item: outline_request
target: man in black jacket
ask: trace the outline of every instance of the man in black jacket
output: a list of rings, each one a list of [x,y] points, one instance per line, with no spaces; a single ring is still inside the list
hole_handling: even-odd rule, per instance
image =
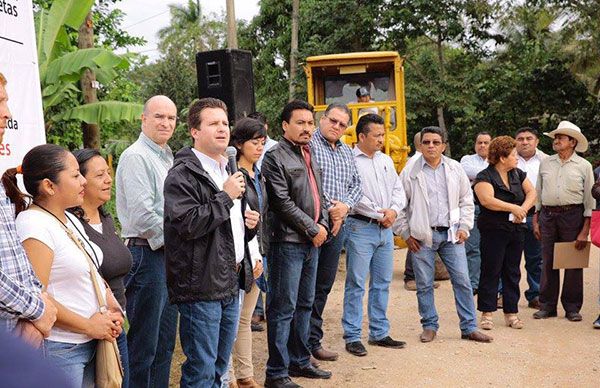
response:
[[[220,386],[222,377],[227,371],[230,355],[235,337],[239,312],[239,289],[249,290],[253,279],[247,242],[254,237],[259,214],[246,208],[244,199],[237,199],[246,191],[242,172],[229,175],[226,169],[227,161],[223,154],[229,142],[230,132],[225,104],[218,99],[206,98],[194,102],[189,110],[188,124],[194,143],[193,148],[186,147],[177,153],[174,164],[165,181],[165,213],[164,226],[168,292],[171,303],[177,304],[180,314],[180,337],[182,348],[187,358],[182,367],[181,387],[199,387]]]
[[[267,364],[265,387],[299,387],[288,378],[294,376],[313,378],[330,378],[332,373],[313,367],[310,363],[310,352],[308,344],[311,311],[314,300],[318,249],[326,240],[328,232],[328,218],[322,194],[320,169],[311,155],[309,144],[315,126],[312,106],[303,101],[294,100],[285,106],[282,113],[283,139],[266,154],[262,167],[269,199],[268,229],[271,243],[269,253],[269,289],[267,305],[268,338],[269,358]]]

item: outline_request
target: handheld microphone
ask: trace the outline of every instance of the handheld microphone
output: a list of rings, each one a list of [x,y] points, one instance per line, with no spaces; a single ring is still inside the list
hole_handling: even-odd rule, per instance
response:
[[[228,160],[228,164],[230,175],[232,175],[236,172],[238,171],[236,156],[237,154],[237,150],[234,146],[229,146],[226,148],[226,152]]]

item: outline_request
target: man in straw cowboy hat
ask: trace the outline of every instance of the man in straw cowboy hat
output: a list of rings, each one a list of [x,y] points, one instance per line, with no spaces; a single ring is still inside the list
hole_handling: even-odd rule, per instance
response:
[[[540,299],[541,309],[533,314],[534,318],[541,319],[557,316],[557,311],[560,277],[559,270],[553,270],[554,243],[575,241],[576,250],[585,247],[590,226],[591,211],[595,208],[595,199],[590,195],[594,179],[592,167],[588,161],[576,154],[588,150],[588,141],[577,126],[568,121],[562,121],[555,130],[545,134],[553,139],[553,149],[557,152],[541,161],[537,183],[538,200],[533,221],[534,235],[541,240],[543,263],[541,281]],[[561,299],[568,321],[582,321],[580,311],[583,300],[583,269],[565,269]]]

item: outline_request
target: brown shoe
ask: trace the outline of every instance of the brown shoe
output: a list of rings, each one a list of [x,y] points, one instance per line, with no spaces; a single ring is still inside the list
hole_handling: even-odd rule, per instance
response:
[[[493,338],[478,331],[475,331],[469,334],[462,334],[460,339],[464,339],[472,341],[479,342],[488,343],[493,341]]]
[[[541,305],[539,299],[539,297],[535,297],[535,298],[528,302],[528,307],[531,308],[539,310],[541,309]]]
[[[310,364],[316,368],[318,368],[320,365],[320,363],[315,357],[311,356],[310,359]]]
[[[325,361],[334,361],[338,359],[338,353],[333,352],[325,349],[322,347],[312,351],[312,356],[318,360]]]
[[[434,339],[436,335],[436,331],[435,331],[431,329],[424,329],[420,336],[420,341],[424,343],[432,342]]]
[[[237,379],[237,386],[240,388],[261,388],[261,385],[260,385],[255,381],[253,377],[248,377],[241,379]]]
[[[416,291],[417,289],[415,280],[408,280],[404,282],[404,288],[409,291]]]

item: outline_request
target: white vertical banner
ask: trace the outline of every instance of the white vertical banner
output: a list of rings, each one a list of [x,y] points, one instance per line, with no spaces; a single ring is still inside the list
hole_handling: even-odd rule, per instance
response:
[[[4,74],[8,82],[6,88],[9,99],[8,104],[12,116],[0,147],[0,175],[8,168],[20,165],[23,157],[32,147],[46,142],[38,64],[32,3],[32,0],[0,0],[0,72]]]

